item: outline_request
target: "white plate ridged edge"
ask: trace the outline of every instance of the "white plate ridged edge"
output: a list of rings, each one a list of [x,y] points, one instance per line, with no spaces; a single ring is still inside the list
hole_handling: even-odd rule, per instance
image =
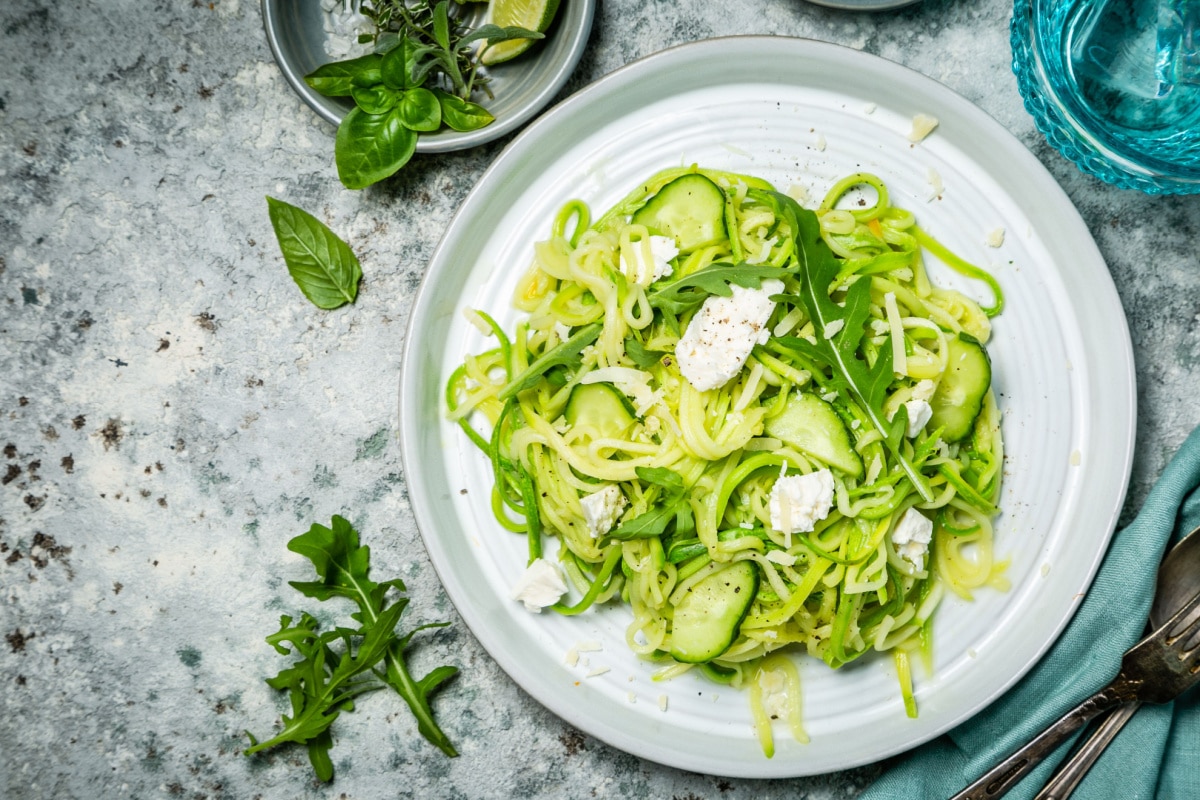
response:
[[[399,432],[410,498],[431,559],[450,597],[480,642],[514,680],[540,702],[579,729],[638,756],[693,771],[743,777],[788,777],[832,771],[875,761],[933,737],[977,712],[1023,674],[1059,634],[1089,584],[1120,512],[1132,459],[1135,403],[1132,352],[1122,309],[1100,254],[1073,206],[1043,167],[999,124],[948,88],[896,64],[836,45],[773,37],[734,37],[679,46],[626,66],[557,105],[512,142],[485,173],[447,229],[414,302],[403,354]],[[810,659],[801,659],[811,743],[799,746],[780,728],[775,759],[763,759],[749,726],[744,696],[731,690],[691,678],[648,686],[649,669],[620,648],[621,610],[574,619],[528,615],[507,599],[507,587],[519,573],[525,544],[487,521],[486,469],[463,435],[444,421],[442,390],[449,367],[486,345],[460,317],[464,306],[483,307],[511,323],[510,290],[561,201],[583,196],[598,214],[653,169],[693,161],[793,181],[874,168],[927,228],[965,256],[992,265],[1010,297],[991,344],[1010,454],[997,548],[1012,559],[1012,591],[981,593],[973,605],[951,602],[938,614],[936,675],[918,681],[919,719],[904,719],[886,660],[835,673]],[[565,649],[584,639],[602,639],[609,676],[590,679],[562,664]],[[906,142],[907,122],[918,111],[940,118],[936,133],[918,146]],[[1004,226],[1007,242],[993,253],[980,244],[986,226]],[[946,181],[943,199],[925,203],[930,169]],[[979,288],[935,270],[936,277],[979,296]],[[667,713],[657,709],[657,694],[671,697]],[[737,102],[742,112],[715,119]]]

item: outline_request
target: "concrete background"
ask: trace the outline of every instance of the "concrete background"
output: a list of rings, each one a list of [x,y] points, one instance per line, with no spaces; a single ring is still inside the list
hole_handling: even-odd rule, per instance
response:
[[[416,158],[396,179],[358,194],[341,188],[332,165],[332,130],[287,87],[266,45],[258,4],[247,0],[94,3],[11,0],[0,9],[0,557],[0,796],[16,798],[484,797],[852,798],[880,772],[881,765],[796,781],[725,780],[667,769],[608,747],[570,728],[531,700],[500,671],[457,618],[427,559],[408,506],[394,430],[399,356],[409,305],[445,223],[504,141],[466,152]],[[1138,450],[1124,517],[1132,515],[1172,452],[1200,418],[1200,271],[1194,259],[1200,201],[1119,191],[1080,173],[1046,144],[1023,109],[1010,68],[1007,2],[938,0],[874,15],[825,9],[796,0],[750,0],[732,4],[685,0],[603,0],[587,52],[562,96],[638,57],[674,44],[735,32],[793,35],[840,43],[900,62],[948,85],[993,115],[1039,157],[1075,202],[1106,258],[1126,310],[1138,366]],[[285,705],[263,682],[282,662],[262,640],[299,601],[285,581],[306,577],[306,565],[285,550],[286,540],[337,512],[350,516],[373,547],[376,577],[400,575],[412,591],[407,623],[452,619],[454,626],[421,639],[415,670],[453,662],[464,672],[435,702],[440,720],[463,754],[451,761],[423,741],[399,703],[366,703],[338,733],[333,786],[316,785],[301,747],[244,759],[245,728],[266,736]],[[356,306],[323,313],[300,298],[281,261],[262,201],[265,194],[286,198],[328,222],[359,253],[365,274]]]

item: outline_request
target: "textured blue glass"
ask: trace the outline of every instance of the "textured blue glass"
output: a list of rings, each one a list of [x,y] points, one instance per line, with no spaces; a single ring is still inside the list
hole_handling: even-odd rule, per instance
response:
[[[1013,69],[1026,107],[1049,142],[1081,169],[1117,186],[1158,194],[1188,194],[1200,192],[1200,44],[1193,40],[1193,30],[1200,32],[1200,0],[1015,0],[1010,32],[1013,52]]]

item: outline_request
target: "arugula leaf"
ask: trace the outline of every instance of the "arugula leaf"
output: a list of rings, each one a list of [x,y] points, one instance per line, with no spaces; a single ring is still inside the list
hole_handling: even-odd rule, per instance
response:
[[[683,493],[685,489],[683,478],[677,473],[669,469],[656,467],[635,467],[635,473],[638,478],[648,483],[662,487],[670,493]]]
[[[843,389],[863,408],[872,424],[885,439],[886,445],[922,498],[928,501],[933,499],[933,489],[901,448],[903,436],[896,434],[906,422],[906,414],[898,414],[889,422],[882,409],[888,387],[894,379],[891,346],[882,346],[873,364],[869,365],[857,355],[870,311],[870,278],[856,279],[846,288],[844,304],[840,305],[831,300],[830,291],[837,281],[838,265],[832,253],[820,236],[820,226],[815,214],[802,208],[792,198],[776,192],[751,189],[750,195],[771,206],[779,218],[789,226],[794,240],[794,257],[798,262],[801,287],[800,301],[815,328],[816,345],[797,338],[798,349],[832,369],[834,386]]]
[[[794,269],[744,263],[715,262],[700,270],[654,290],[647,296],[651,305],[667,314],[681,315],[700,306],[710,294],[726,297],[732,296],[732,285],[755,289],[761,287],[762,280],[773,278],[780,279],[795,271]]]
[[[496,395],[500,401],[505,401],[536,384],[543,374],[555,366],[572,364],[576,362],[581,352],[597,339],[602,329],[602,323],[593,323],[579,329],[569,338],[538,358],[510,382]]]
[[[247,731],[252,745],[244,751],[246,756],[289,741],[306,744],[315,773],[323,782],[333,778],[330,727],[342,712],[354,710],[354,697],[390,685],[400,694],[416,717],[419,733],[450,757],[458,753],[435,721],[428,697],[459,671],[453,666],[441,666],[415,681],[405,663],[404,652],[417,632],[449,623],[424,624],[401,636],[395,629],[409,601],[406,596],[388,603],[388,590],[406,591],[400,578],[377,583],[370,578],[369,547],[360,546],[358,534],[346,519],[334,515],[331,528],[317,524],[288,542],[288,549],[310,559],[319,579],[289,583],[304,595],[322,601],[338,596],[353,601],[359,610],[350,615],[359,628],[338,627],[319,633],[317,619],[305,612],[296,624],[288,615],[281,617],[280,630],[266,639],[282,655],[293,651],[302,658],[266,681],[272,688],[289,692],[292,714],[282,716],[283,730],[262,743]]]
[[[686,487],[682,476],[670,469],[637,467],[635,471],[639,479],[663,488],[665,494],[663,503],[623,523],[607,535],[614,540],[622,541],[638,538],[658,537],[665,533],[671,522],[675,522],[675,535],[685,538],[695,533],[694,520],[690,506],[685,497]]]
[[[392,175],[408,162],[415,151],[417,135],[404,126],[398,110],[394,108],[386,114],[370,114],[357,107],[349,112],[338,127],[335,143],[335,160],[340,180],[349,189],[361,189]]]
[[[625,339],[625,354],[641,369],[646,370],[658,363],[668,353],[664,351],[650,350],[634,336],[630,336]]]
[[[356,299],[358,284],[362,276],[359,261],[346,243],[338,237],[325,225],[307,212],[295,206],[268,196],[267,200],[269,216],[289,272],[303,294],[319,308],[332,309]]]
[[[394,609],[397,622],[409,599],[401,598],[388,608],[384,602],[384,596],[388,588],[405,591],[405,586],[399,578],[377,584],[369,579],[369,548],[358,546],[358,534],[346,519],[335,515],[330,529],[315,523],[307,533],[292,539],[288,544],[288,549],[309,557],[321,578],[319,582],[291,582],[292,586],[308,596],[324,599],[334,595],[348,597],[359,605],[359,620],[365,625],[378,626],[386,613]],[[435,722],[427,695],[458,671],[452,667],[442,667],[419,681],[414,681],[403,660],[403,650],[416,632],[429,628],[442,627],[449,623],[433,623],[421,626],[389,644],[387,651],[385,680],[398,691],[417,717],[419,732],[450,756],[458,755],[453,746]],[[394,621],[387,630],[395,629]]]

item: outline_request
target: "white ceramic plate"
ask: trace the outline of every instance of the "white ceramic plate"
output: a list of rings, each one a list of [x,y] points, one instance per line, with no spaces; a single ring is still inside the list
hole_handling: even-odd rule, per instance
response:
[[[414,303],[404,354],[400,412],[402,447],[412,505],[431,558],[453,602],[485,648],[525,691],[577,728],[630,753],[679,768],[727,776],[784,777],[833,771],[878,760],[932,738],[970,717],[1016,681],[1050,645],[1077,607],[1106,548],[1123,500],[1132,458],[1135,400],[1131,346],[1121,306],[1099,252],[1073,206],[1043,167],[999,124],[945,86],[890,62],[839,46],[786,38],[737,37],[679,46],[622,68],[560,104],[519,136],[486,172],[445,233]],[[836,673],[814,659],[798,657],[804,688],[804,718],[812,742],[801,746],[780,725],[774,759],[761,755],[744,694],[690,675],[665,683],[651,683],[652,666],[638,661],[623,644],[628,614],[619,607],[571,618],[527,613],[507,596],[527,557],[525,540],[498,528],[489,509],[490,473],[484,458],[444,416],[444,381],[464,355],[490,346],[460,313],[467,307],[486,309],[511,330],[518,316],[508,307],[513,287],[562,202],[581,197],[598,214],[660,168],[692,163],[766,177],[781,189],[801,184],[817,199],[836,178],[863,169],[884,177],[895,203],[913,210],[924,227],[960,254],[992,269],[1008,294],[990,344],[1007,452],[997,550],[1010,559],[1011,591],[981,591],[973,603],[949,598],[935,618],[935,672],[916,678],[919,719],[906,719],[890,658],[868,659]],[[987,300],[986,288],[960,278],[929,259],[934,280]],[[936,132],[917,145],[906,138],[917,112],[940,119]],[[573,669],[563,662],[568,649],[586,639],[604,644]],[[1006,231],[1002,247],[986,247],[985,236],[998,227]],[[939,198],[931,200],[933,175],[945,186]]]

